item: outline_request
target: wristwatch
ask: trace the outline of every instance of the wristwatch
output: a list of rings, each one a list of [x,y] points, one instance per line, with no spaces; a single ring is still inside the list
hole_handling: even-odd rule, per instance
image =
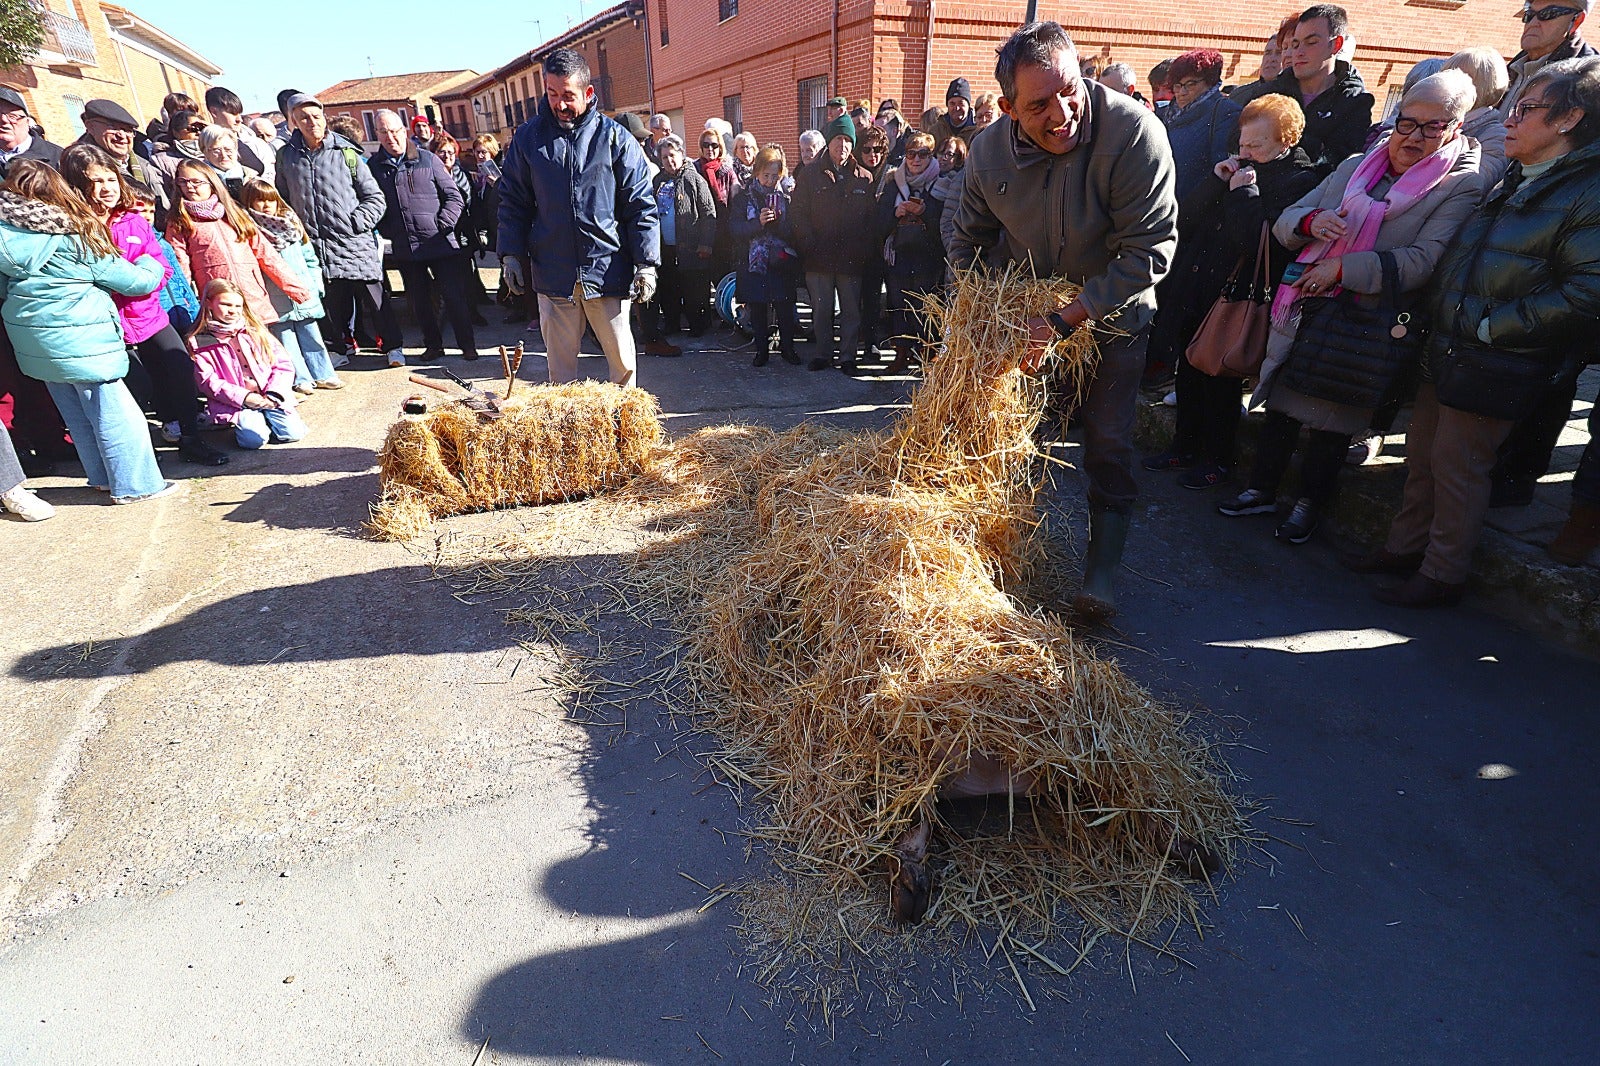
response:
[[[1052,311],[1045,314],[1045,319],[1060,338],[1065,339],[1071,336],[1074,330],[1067,322],[1059,311]]]

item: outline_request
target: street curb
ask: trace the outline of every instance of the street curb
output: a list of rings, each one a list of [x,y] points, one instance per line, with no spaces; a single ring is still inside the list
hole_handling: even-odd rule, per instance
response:
[[[1549,558],[1541,544],[1532,544],[1493,528],[1485,528],[1476,552],[1468,589],[1495,613],[1555,637],[1583,654],[1600,655],[1600,569],[1593,566],[1566,567]],[[1403,464],[1389,464],[1377,467],[1347,468],[1341,476],[1339,497],[1332,518],[1337,534],[1353,545],[1373,549],[1381,544],[1398,506],[1405,475]],[[1161,452],[1170,444],[1174,430],[1174,408],[1140,402],[1135,439],[1143,453]],[[1240,425],[1238,469],[1246,469],[1254,454],[1258,420],[1247,417]]]

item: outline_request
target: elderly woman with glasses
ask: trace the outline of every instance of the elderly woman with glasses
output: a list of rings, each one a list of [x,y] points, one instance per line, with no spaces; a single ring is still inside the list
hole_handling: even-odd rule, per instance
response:
[[[945,273],[946,252],[939,229],[943,206],[932,191],[941,167],[934,157],[934,138],[920,131],[908,138],[904,162],[887,175],[879,199],[878,220],[889,295],[889,309],[893,315],[895,356],[885,372],[891,374],[905,373],[923,358],[923,351],[933,340],[932,328],[916,310],[922,298],[939,288]]]
[[[1220,91],[1224,62],[1222,54],[1213,48],[1185,52],[1174,59],[1170,73],[1173,102],[1163,113],[1176,170],[1176,191],[1179,201],[1210,175],[1215,164],[1228,156],[1230,143],[1237,131],[1237,122],[1242,106]]]
[[[1260,382],[1251,402],[1267,405],[1248,488],[1217,510],[1232,517],[1274,512],[1278,488],[1294,454],[1302,426],[1310,431],[1296,501],[1274,535],[1283,542],[1299,545],[1309,540],[1332,502],[1352,436],[1370,425],[1375,410],[1399,394],[1416,368],[1405,345],[1372,344],[1357,351],[1336,334],[1342,307],[1409,307],[1429,280],[1446,246],[1482,195],[1478,144],[1461,133],[1461,123],[1476,98],[1468,76],[1452,69],[1424,79],[1402,98],[1391,136],[1364,156],[1353,157],[1280,216],[1272,232],[1285,247],[1298,253],[1272,303],[1272,326]],[[1312,302],[1339,300],[1332,308]]]
[[[949,137],[939,146],[936,156],[940,172],[932,188],[933,197],[941,203],[942,208],[938,226],[942,244],[948,251],[954,239],[956,212],[960,202],[964,181],[964,169],[968,151],[967,142],[955,137]]]
[[[1376,593],[1384,603],[1420,608],[1455,604],[1462,594],[1491,493],[1490,472],[1500,443],[1550,386],[1593,355],[1595,324],[1600,315],[1600,58],[1552,63],[1531,77],[1506,119],[1509,168],[1500,190],[1466,222],[1441,259],[1428,302],[1433,330],[1424,350],[1423,375],[1408,436],[1408,474],[1401,506],[1383,550],[1350,563],[1359,572],[1404,575],[1405,583]],[[1587,479],[1574,485],[1573,513],[1562,539],[1587,546],[1580,558],[1600,543],[1600,486]]]
[[[199,138],[200,149],[207,162],[222,176],[225,185],[232,196],[239,198],[246,180],[253,177],[259,177],[261,172],[253,166],[241,161],[237,136],[229,129],[220,125],[208,125],[202,129]]]
[[[692,165],[709,187],[716,206],[717,227],[713,255],[707,266],[708,276],[720,278],[729,268],[731,261],[731,241],[727,223],[729,208],[733,197],[741,186],[736,172],[727,156],[727,147],[721,134],[715,129],[708,126],[698,137],[699,156]]]

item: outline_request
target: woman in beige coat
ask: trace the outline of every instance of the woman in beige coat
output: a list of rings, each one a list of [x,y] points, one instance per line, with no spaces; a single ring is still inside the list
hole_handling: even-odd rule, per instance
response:
[[[1349,158],[1319,186],[1280,216],[1273,233],[1286,247],[1299,253],[1273,303],[1273,325],[1261,378],[1251,403],[1267,407],[1248,489],[1217,508],[1229,517],[1275,512],[1277,490],[1293,456],[1302,425],[1310,431],[1300,475],[1300,492],[1288,518],[1276,528],[1277,539],[1298,545],[1308,540],[1331,504],[1351,437],[1369,427],[1377,403],[1342,403],[1309,393],[1341,391],[1317,387],[1323,382],[1346,384],[1352,367],[1324,365],[1313,347],[1295,347],[1304,301],[1339,297],[1368,306],[1381,300],[1387,258],[1402,298],[1423,288],[1443,251],[1481,196],[1479,144],[1461,133],[1462,121],[1477,96],[1469,78],[1459,71],[1445,71],[1420,81],[1402,100],[1392,134],[1366,155]],[[1370,364],[1356,368],[1376,395],[1391,391],[1412,368],[1388,364],[1374,351]],[[1279,380],[1288,368],[1296,389]]]

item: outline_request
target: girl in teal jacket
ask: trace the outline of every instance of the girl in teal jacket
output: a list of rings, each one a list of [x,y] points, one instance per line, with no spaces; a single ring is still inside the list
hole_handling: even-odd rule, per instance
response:
[[[45,383],[69,429],[90,484],[111,494],[114,503],[130,503],[170,493],[178,486],[165,480],[156,462],[145,417],[121,380],[128,370],[128,357],[112,292],[126,296],[148,295],[160,287],[166,271],[157,251],[131,262],[119,255],[107,231],[59,175],[40,162],[13,162],[0,193],[0,311],[23,373]]]

